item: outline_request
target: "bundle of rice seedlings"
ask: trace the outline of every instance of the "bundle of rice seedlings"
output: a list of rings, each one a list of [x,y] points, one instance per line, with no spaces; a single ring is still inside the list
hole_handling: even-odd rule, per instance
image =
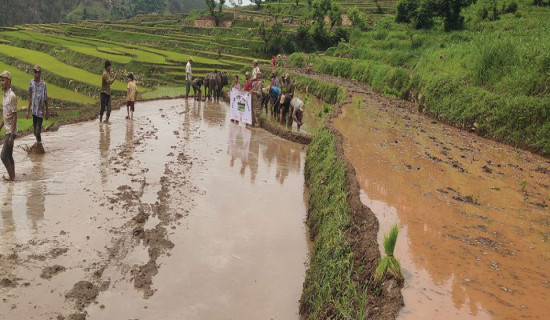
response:
[[[384,249],[386,256],[382,258],[374,274],[374,282],[378,284],[382,283],[389,275],[397,279],[401,279],[403,278],[399,262],[393,255],[398,234],[398,226],[394,225],[390,231],[388,235],[384,235]]]

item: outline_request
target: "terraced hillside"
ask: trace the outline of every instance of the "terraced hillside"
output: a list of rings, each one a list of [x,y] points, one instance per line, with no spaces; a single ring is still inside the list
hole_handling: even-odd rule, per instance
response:
[[[0,32],[0,68],[11,71],[14,76],[13,82],[14,90],[20,98],[18,107],[22,108],[27,105],[27,91],[34,64],[40,64],[43,69],[43,79],[47,82],[49,95],[56,114],[66,111],[77,112],[90,109],[90,105],[97,103],[101,84],[101,74],[105,60],[113,61],[113,71],[118,72],[120,76],[112,86],[114,97],[122,99],[126,90],[126,75],[133,72],[142,98],[174,97],[184,95],[185,64],[190,56],[194,57],[193,71],[194,77],[202,77],[205,73],[215,70],[228,72],[230,74],[242,74],[243,68],[249,67],[254,57],[249,56],[248,44],[258,41],[251,33],[243,33],[238,31],[224,37],[216,36],[216,30],[182,26],[178,20],[164,19],[157,17],[154,24],[149,18],[142,22],[138,19],[116,23],[107,23],[95,21],[85,21],[74,24],[61,23],[57,24],[24,25],[11,28],[3,28]],[[30,127],[28,120],[22,119],[19,127],[23,129]],[[52,123],[64,117],[57,118],[53,117]]]

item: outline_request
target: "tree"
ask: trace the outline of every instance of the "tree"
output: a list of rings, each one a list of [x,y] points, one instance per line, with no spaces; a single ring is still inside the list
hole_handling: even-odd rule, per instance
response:
[[[415,20],[416,29],[429,29],[433,26],[434,22],[433,20],[435,16],[443,17],[445,30],[447,31],[456,30],[463,28],[464,19],[460,14],[462,9],[472,4],[473,0],[423,0],[419,1],[415,0],[400,0],[397,6],[396,22],[409,23],[413,20]]]
[[[334,3],[331,8],[328,14],[329,14],[330,22],[331,22],[330,29],[331,30],[337,24],[341,24],[342,22],[342,9],[339,5]]]
[[[458,30],[462,29],[464,24],[464,17],[461,16],[460,13],[462,9],[471,5],[473,0],[440,0],[437,6],[439,11],[438,15],[444,18],[444,25],[445,31]]]
[[[205,2],[212,17],[214,18],[216,27],[220,25],[219,24],[220,20],[223,16],[222,10],[226,0],[221,0],[217,3],[213,0],[205,0]],[[216,12],[216,8],[218,9]]]
[[[270,26],[265,24],[265,21],[261,21],[258,25],[257,33],[264,42],[264,53],[269,54],[277,54],[280,52],[282,44],[283,44],[282,39],[282,31],[283,27],[281,22],[277,22]]]
[[[265,1],[259,0],[250,0],[251,2],[256,4],[258,11],[261,7],[262,2],[266,2]]]

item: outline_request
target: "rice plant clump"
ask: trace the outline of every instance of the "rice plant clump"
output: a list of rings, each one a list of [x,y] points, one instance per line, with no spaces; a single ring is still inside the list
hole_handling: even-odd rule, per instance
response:
[[[383,282],[388,276],[388,275],[397,279],[402,279],[403,277],[400,266],[399,262],[393,255],[397,239],[398,233],[398,226],[394,225],[390,231],[388,235],[384,235],[384,249],[386,256],[382,258],[375,272],[374,277],[374,283],[379,284]]]

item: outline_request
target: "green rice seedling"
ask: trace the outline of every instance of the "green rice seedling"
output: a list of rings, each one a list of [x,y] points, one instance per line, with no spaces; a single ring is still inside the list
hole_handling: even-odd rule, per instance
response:
[[[526,180],[524,179],[523,179],[519,181],[518,184],[521,188],[522,191],[525,192],[525,190],[528,184]]]
[[[402,279],[403,277],[400,266],[399,262],[393,255],[397,239],[398,233],[398,226],[394,225],[391,229],[388,235],[384,235],[384,249],[386,256],[382,258],[375,272],[374,277],[374,283],[379,284],[383,282],[387,277],[389,275],[397,279]]]

